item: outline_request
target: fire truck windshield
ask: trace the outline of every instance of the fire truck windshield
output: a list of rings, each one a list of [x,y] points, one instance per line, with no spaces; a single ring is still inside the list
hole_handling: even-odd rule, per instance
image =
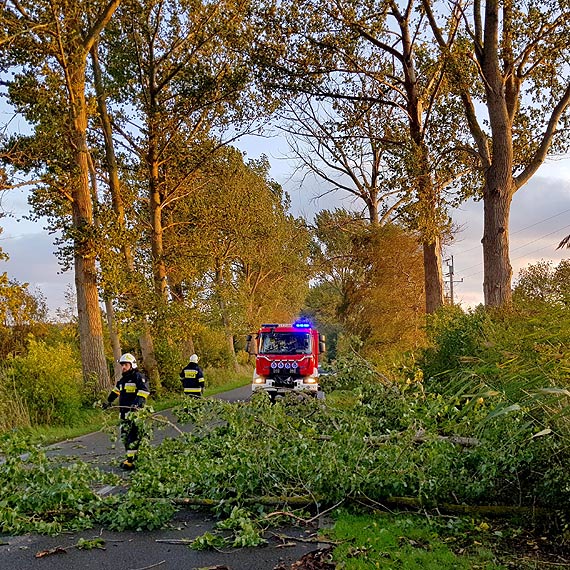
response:
[[[312,349],[311,342],[311,337],[310,333],[302,332],[271,332],[260,334],[259,354],[275,354],[279,355],[298,354],[311,354]]]

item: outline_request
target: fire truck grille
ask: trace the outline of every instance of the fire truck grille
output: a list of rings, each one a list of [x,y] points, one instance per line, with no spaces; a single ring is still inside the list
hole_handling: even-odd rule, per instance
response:
[[[287,377],[281,377],[277,376],[274,380],[274,385],[277,387],[293,388],[295,386],[295,382],[294,378],[289,376]]]

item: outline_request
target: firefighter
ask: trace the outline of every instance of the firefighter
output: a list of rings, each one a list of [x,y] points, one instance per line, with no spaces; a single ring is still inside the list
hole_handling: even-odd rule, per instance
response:
[[[198,363],[198,357],[196,354],[192,354],[189,359],[189,363],[184,367],[180,373],[180,378],[182,383],[185,396],[199,398],[202,396],[204,387],[204,377],[203,372]]]
[[[126,458],[121,465],[121,469],[132,470],[135,466],[135,460],[142,437],[142,431],[131,416],[131,413],[144,406],[150,393],[147,382],[142,373],[138,370],[135,357],[129,353],[124,353],[118,361],[122,369],[122,375],[109,395],[107,401],[102,407],[108,408],[117,397],[119,398],[120,418],[120,428],[121,438],[125,446]]]

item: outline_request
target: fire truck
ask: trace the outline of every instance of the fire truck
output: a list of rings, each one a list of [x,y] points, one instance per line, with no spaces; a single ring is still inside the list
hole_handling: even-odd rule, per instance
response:
[[[325,337],[319,333],[308,320],[300,320],[289,324],[262,324],[256,335],[248,335],[246,350],[251,354],[255,354],[255,368],[253,374],[252,391],[265,390],[270,396],[274,400],[288,392],[302,392],[319,397],[321,391],[318,381],[318,362],[319,354],[325,352]]]

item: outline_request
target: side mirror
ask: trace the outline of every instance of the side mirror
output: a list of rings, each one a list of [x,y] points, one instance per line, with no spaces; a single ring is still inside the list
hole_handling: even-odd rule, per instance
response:
[[[326,350],[326,342],[325,344],[326,338],[324,334],[320,334],[319,337],[319,353],[324,353]]]

